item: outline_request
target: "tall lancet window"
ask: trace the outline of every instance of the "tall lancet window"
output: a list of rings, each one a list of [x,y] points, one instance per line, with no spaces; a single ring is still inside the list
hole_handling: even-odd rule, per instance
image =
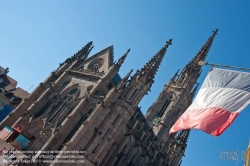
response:
[[[172,95],[164,104],[157,116],[160,117],[162,117],[170,103],[172,98]]]
[[[42,115],[50,108],[57,98],[56,94],[55,96],[48,100],[48,102],[38,111],[37,112],[34,117],[36,118]]]
[[[53,123],[62,113],[62,112],[68,108],[71,103],[73,103],[74,99],[75,99],[77,94],[78,94],[79,90],[78,88],[73,88],[75,89],[72,89],[69,93],[62,97],[62,98],[55,106],[49,114],[49,120],[48,118],[49,123]]]
[[[130,100],[133,98],[137,91],[137,88],[133,93],[129,99]]]

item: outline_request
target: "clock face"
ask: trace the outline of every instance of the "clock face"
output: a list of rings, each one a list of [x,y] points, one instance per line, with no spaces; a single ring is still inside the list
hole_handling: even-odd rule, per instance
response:
[[[102,66],[104,61],[102,61],[104,60],[100,58],[98,59],[97,59],[91,62],[88,66],[88,70],[94,71],[98,71],[98,69]]]

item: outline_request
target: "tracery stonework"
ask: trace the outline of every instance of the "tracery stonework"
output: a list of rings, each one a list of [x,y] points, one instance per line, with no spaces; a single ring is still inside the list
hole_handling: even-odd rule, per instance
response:
[[[103,59],[99,58],[95,60],[88,65],[88,69],[95,72],[99,72],[99,69],[103,64],[104,63]]]
[[[102,166],[144,166],[148,165],[157,166],[179,166],[184,155],[190,130],[168,135],[168,132],[172,125],[191,103],[197,88],[196,82],[201,72],[201,66],[198,65],[198,61],[205,59],[210,48],[216,33],[213,33],[202,48],[197,54],[184,68],[180,74],[176,73],[164,87],[158,98],[148,110],[144,117],[138,105],[141,100],[150,89],[154,81],[155,75],[168,48],[172,43],[172,38],[150,59],[146,65],[130,77],[132,70],[121,80],[118,74],[119,70],[128,54],[129,50],[115,63],[113,61],[113,47],[111,46],[88,58],[87,57],[92,47],[92,42],[89,43],[73,56],[62,63],[58,69],[50,74],[47,79],[34,90],[29,98],[18,106],[0,125],[1,129],[7,126],[18,127],[22,129],[20,134],[32,142],[28,150],[40,151],[78,151],[85,152],[78,155],[84,155],[85,163],[76,163],[73,165]],[[70,160],[55,152],[53,155],[57,158],[52,158],[49,160]],[[57,163],[55,162],[50,165],[65,165],[62,163]],[[32,160],[38,159],[40,154],[37,154]],[[98,74],[100,67],[102,74]],[[89,73],[90,70],[95,73]]]

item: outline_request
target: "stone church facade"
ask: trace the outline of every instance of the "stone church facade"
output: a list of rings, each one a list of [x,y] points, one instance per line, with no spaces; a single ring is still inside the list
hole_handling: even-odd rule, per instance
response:
[[[92,42],[90,42],[73,56],[69,58],[59,66],[57,70],[53,71],[44,82],[41,83],[32,93],[29,98],[24,101],[3,120],[0,125],[1,129],[7,126],[20,129],[20,133],[32,142],[28,149],[34,151],[84,151],[76,155],[83,155],[86,162],[73,165],[102,166],[144,166],[148,165],[157,166],[177,166],[181,164],[181,160],[184,154],[190,130],[181,131],[174,134],[168,135],[170,128],[191,103],[198,86],[197,80],[201,73],[201,67],[198,62],[205,59],[211,46],[217,31],[216,29],[213,33],[195,56],[184,68],[181,72],[177,71],[165,86],[157,99],[148,110],[145,117],[138,106],[143,97],[147,94],[153,84],[155,75],[168,48],[172,43],[172,38],[139,70],[132,75],[132,69],[124,78],[119,79],[118,73],[128,54],[129,50],[116,62],[113,61],[113,47],[111,46],[92,56],[87,58],[92,48]],[[55,159],[50,159],[56,161],[61,159],[66,160],[61,153],[54,152]],[[56,162],[50,165],[69,165]],[[39,153],[32,159],[39,159]]]

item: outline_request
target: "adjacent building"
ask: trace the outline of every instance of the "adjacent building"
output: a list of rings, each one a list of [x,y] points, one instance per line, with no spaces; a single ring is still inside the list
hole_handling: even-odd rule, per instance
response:
[[[21,102],[29,97],[29,93],[21,88],[19,87],[17,87],[17,81],[7,75],[9,72],[9,68],[4,68],[0,66],[0,121],[2,121],[12,110],[18,106]]]

